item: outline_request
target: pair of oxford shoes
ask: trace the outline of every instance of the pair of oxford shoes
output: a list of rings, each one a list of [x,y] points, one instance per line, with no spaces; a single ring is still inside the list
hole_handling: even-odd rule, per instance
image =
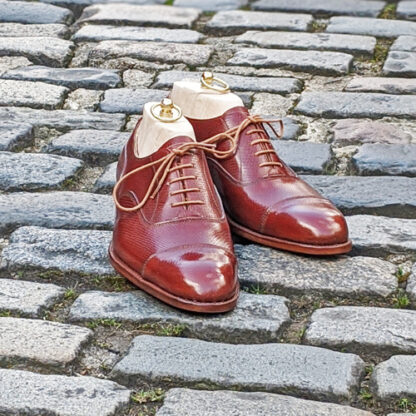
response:
[[[263,124],[269,123],[258,116],[250,116],[245,106],[236,106],[218,117],[207,119],[186,118],[192,125],[196,139],[179,135],[168,140],[159,149],[147,156],[141,157],[137,154],[136,139],[142,123],[140,119],[123,150],[117,166],[117,182],[113,194],[116,205],[116,217],[112,242],[109,249],[110,260],[115,269],[138,287],[170,305],[193,312],[216,313],[229,311],[235,307],[239,292],[237,269],[230,229],[236,234],[254,242],[279,249],[313,255],[332,255],[348,252],[351,248],[346,222],[341,212],[293,172],[277,155]],[[168,100],[163,100],[158,119],[168,121],[176,107]]]

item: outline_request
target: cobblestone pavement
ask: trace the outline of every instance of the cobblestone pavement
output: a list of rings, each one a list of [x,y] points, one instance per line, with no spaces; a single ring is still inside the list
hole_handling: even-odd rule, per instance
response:
[[[122,4],[96,0],[0,1],[0,415],[137,416],[242,416],[267,415],[362,416],[416,413],[416,1],[404,0],[392,4],[382,0],[173,0],[127,0]],[[240,279],[244,290],[236,310],[226,315],[203,317],[177,311],[140,292],[113,271],[106,256],[113,220],[112,190],[117,157],[146,101],[162,99],[175,80],[195,76],[209,67],[228,82],[255,114],[283,117],[286,128],[283,140],[273,142],[284,160],[346,213],[355,249],[349,256],[321,259],[298,256],[236,240]]]

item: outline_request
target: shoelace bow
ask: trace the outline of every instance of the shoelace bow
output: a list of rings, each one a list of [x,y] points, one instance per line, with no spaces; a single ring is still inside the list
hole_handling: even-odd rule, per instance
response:
[[[188,142],[183,144],[172,150],[166,155],[159,159],[134,169],[119,179],[113,190],[113,197],[115,204],[120,211],[129,212],[136,211],[143,207],[149,199],[154,199],[161,188],[170,172],[194,166],[191,164],[184,164],[172,167],[177,157],[182,157],[187,154],[196,149],[200,149],[212,155],[218,159],[225,159],[233,155],[236,151],[241,133],[245,128],[251,124],[263,123],[268,124],[276,136],[280,138],[283,132],[283,125],[282,120],[278,119],[274,120],[266,120],[257,115],[253,115],[246,118],[240,125],[218,134],[202,142]],[[156,170],[145,194],[141,201],[136,205],[132,207],[126,207],[120,204],[118,197],[118,191],[122,183],[131,176],[141,171],[158,164],[160,164]],[[256,128],[246,133],[249,134],[258,133],[264,136],[264,138],[255,140],[250,144],[271,143],[262,128]],[[187,199],[171,205],[176,206],[196,204],[202,204],[205,202],[198,200],[190,200]],[[199,191],[199,188],[187,188],[183,187],[182,189],[172,192],[171,195]],[[196,179],[197,176],[189,175],[187,176],[180,176],[171,180],[169,184],[190,179]],[[225,140],[229,140],[231,144],[229,149],[225,150],[221,150],[217,149],[217,144]],[[278,161],[262,162],[260,166],[282,165]],[[270,153],[274,153],[274,149],[265,149],[255,153],[255,155],[260,155]],[[271,124],[276,122],[280,123],[280,131],[278,134]]]

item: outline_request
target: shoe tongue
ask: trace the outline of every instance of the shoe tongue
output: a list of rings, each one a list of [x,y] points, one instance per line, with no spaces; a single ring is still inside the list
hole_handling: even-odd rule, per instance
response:
[[[163,151],[164,152],[169,151],[180,146],[182,144],[196,141],[191,138],[186,136],[177,136],[172,138],[167,141],[160,147],[159,151]]]
[[[232,128],[240,125],[249,115],[249,114],[248,110],[244,107],[234,107],[224,113],[222,117],[228,128]]]

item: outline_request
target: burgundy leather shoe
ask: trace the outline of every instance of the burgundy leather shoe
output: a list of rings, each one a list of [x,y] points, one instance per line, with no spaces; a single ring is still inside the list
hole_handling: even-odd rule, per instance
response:
[[[212,155],[207,155],[211,173],[215,184],[221,196],[232,229],[235,233],[255,242],[283,250],[315,255],[330,255],[348,252],[351,248],[346,221],[341,212],[331,203],[295,174],[277,155],[262,124],[267,122],[258,116],[250,116],[246,108],[237,106],[227,111],[220,117],[202,120],[188,118],[194,129],[198,141],[227,137],[227,141],[218,142],[218,150],[225,150],[232,139],[236,148],[233,156],[221,160]]]
[[[115,269],[138,287],[170,305],[193,312],[215,313],[229,311],[236,305],[239,292],[234,251],[229,226],[220,200],[213,184],[206,161],[205,152],[217,152],[212,145],[198,143],[187,137],[176,137],[169,140],[156,152],[147,157],[139,158],[134,153],[134,139],[136,130],[140,128],[140,120],[120,157],[117,170],[117,182],[113,193],[117,208],[112,242],[109,249],[110,260]]]

